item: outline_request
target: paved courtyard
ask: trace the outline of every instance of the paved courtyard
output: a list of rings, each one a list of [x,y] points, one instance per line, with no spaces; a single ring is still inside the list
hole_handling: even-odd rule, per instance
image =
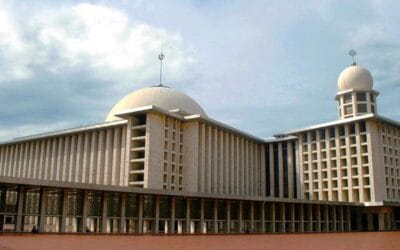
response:
[[[400,249],[400,232],[371,232],[369,233],[331,233],[309,234],[286,234],[264,235],[204,235],[182,236],[156,236],[148,235],[144,236],[128,235],[80,235],[44,234],[40,235],[22,234],[6,234],[0,235],[0,250],[15,250],[19,249],[36,250],[56,249],[57,250],[83,250],[94,249],[98,250],[143,249],[150,249],[154,250],[159,249],[205,249],[209,250],[216,249],[220,250],[227,249],[271,249],[275,250],[284,249],[305,249],[309,250],[314,249],[333,250],[346,249],[350,250],[357,249]]]

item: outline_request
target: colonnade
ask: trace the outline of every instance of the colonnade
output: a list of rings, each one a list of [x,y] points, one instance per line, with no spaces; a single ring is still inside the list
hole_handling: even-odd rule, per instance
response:
[[[52,188],[15,185],[5,185],[1,187],[0,206],[0,231],[30,232],[35,226],[39,232],[74,232],[125,233],[157,233],[180,234],[233,233],[298,232],[322,232],[351,231],[354,206],[286,202],[276,201],[236,200],[147,194]]]

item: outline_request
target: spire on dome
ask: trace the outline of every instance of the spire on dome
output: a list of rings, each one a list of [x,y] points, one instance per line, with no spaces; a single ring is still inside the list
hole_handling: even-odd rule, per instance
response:
[[[161,51],[159,55],[158,54],[158,58],[160,61],[160,72],[159,85],[157,86],[161,86],[159,87],[163,86],[162,81],[162,65],[163,61],[165,58],[165,54],[163,54],[162,48]]]
[[[350,65],[355,66],[356,64],[355,58],[356,54],[356,50],[352,49],[349,51],[349,54],[352,58],[352,64]]]

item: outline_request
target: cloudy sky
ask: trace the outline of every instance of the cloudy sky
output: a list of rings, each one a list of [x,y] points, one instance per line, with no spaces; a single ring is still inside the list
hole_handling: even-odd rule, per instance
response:
[[[370,70],[375,80],[374,86],[380,93],[378,104],[379,114],[400,121],[400,1],[225,1],[221,0],[141,1],[27,1],[0,1],[0,141],[20,136],[102,122],[113,105],[125,95],[141,87],[153,85],[158,81],[159,64],[157,58],[161,45],[166,54],[164,79],[167,85],[190,95],[201,104],[210,117],[264,138],[294,128],[337,119],[337,113],[334,98],[337,88],[337,78],[341,71],[352,62],[347,53],[351,47],[357,50],[357,62]]]

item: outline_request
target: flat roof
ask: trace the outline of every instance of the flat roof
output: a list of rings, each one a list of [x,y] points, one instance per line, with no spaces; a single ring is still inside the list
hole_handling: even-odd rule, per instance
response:
[[[41,133],[27,136],[19,137],[7,141],[1,142],[0,141],[0,145],[3,145],[15,143],[32,140],[40,139],[58,136],[77,133],[80,132],[93,130],[122,125],[127,123],[127,120],[117,120],[119,121],[106,122],[79,127],[60,130],[58,130],[51,132]]]
[[[372,119],[387,122],[393,124],[397,126],[400,126],[400,122],[381,116],[374,114],[370,113],[372,114],[367,114],[360,116],[332,121],[331,122],[323,123],[306,127],[292,130],[290,130],[281,134],[277,134],[274,136],[279,137],[281,137],[287,135],[291,135],[306,131],[313,130],[321,128],[339,125],[344,124],[351,122],[363,120]]]

